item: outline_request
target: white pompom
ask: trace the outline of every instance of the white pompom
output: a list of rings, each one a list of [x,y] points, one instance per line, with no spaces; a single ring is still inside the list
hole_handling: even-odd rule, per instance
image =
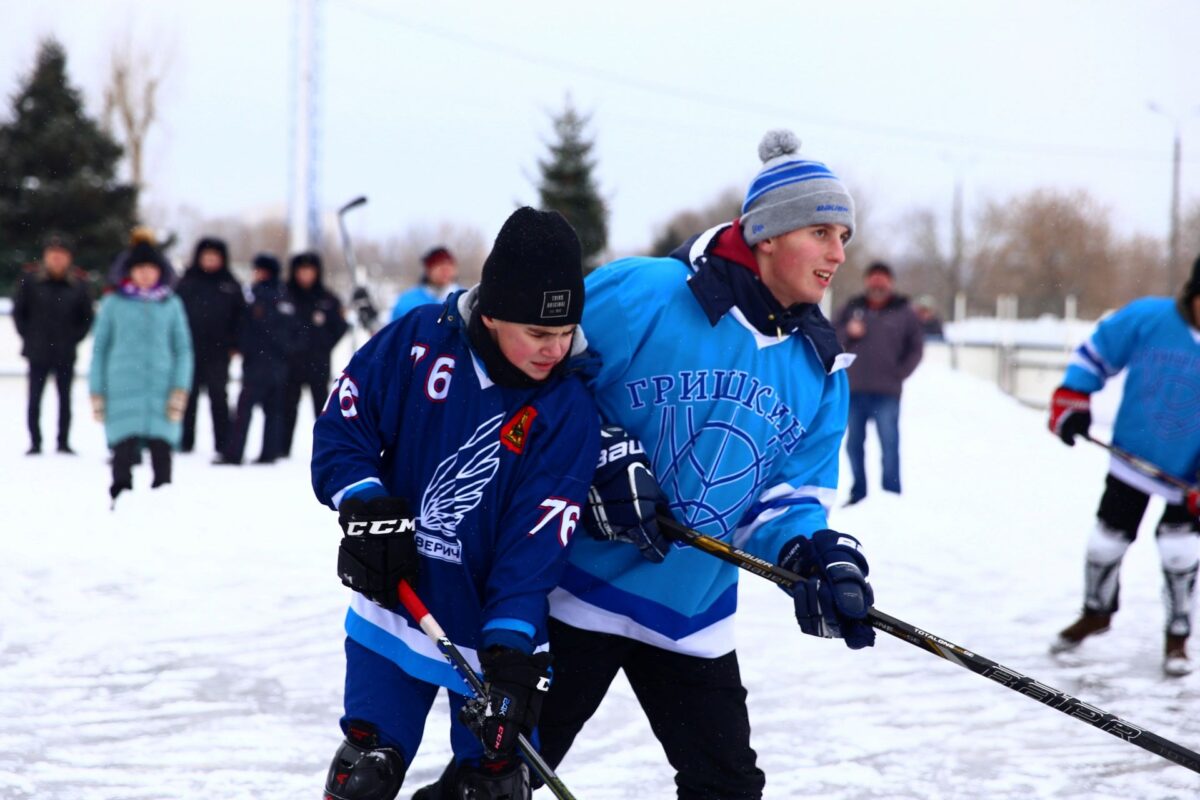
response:
[[[785,129],[775,129],[767,132],[763,137],[758,147],[758,153],[761,160],[765,162],[780,156],[796,153],[800,148],[801,143],[794,133]]]

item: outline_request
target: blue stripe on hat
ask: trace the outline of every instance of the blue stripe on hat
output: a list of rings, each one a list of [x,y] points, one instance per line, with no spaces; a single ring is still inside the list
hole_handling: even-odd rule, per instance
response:
[[[778,164],[770,168],[764,169],[756,176],[756,181],[761,179],[765,176],[775,175],[800,166],[825,170],[831,179],[835,177],[822,162],[818,162],[809,160],[792,160]]]
[[[747,213],[750,207],[762,194],[790,185],[798,183],[816,180],[829,180],[829,176],[825,175],[811,175],[809,176],[797,177],[787,180],[776,182],[747,197],[743,205],[742,212],[744,216]]]
[[[823,179],[837,180],[836,176],[824,165],[817,162],[791,162],[759,174],[749,187],[743,206],[743,213],[763,194],[777,188],[804,180]]]

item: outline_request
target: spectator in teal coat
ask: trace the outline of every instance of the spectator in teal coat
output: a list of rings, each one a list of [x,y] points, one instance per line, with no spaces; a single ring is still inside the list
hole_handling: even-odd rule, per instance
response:
[[[179,446],[182,420],[193,375],[193,349],[183,304],[163,280],[166,263],[156,249],[145,243],[134,246],[128,276],[102,301],[95,327],[89,386],[96,419],[104,422],[108,445],[113,448],[111,496],[114,502],[120,491],[132,489],[132,467],[143,444],[150,450],[154,489],[171,481],[171,448]]]

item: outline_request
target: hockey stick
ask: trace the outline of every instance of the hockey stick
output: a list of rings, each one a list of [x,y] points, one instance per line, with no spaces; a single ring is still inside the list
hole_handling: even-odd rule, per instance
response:
[[[378,313],[372,302],[367,288],[365,271],[358,266],[349,233],[345,223],[345,214],[368,203],[366,196],[359,196],[346,203],[337,211],[337,215],[345,265],[351,279],[353,287],[350,303],[363,327],[372,335],[375,331]]]
[[[1185,481],[1167,473],[1155,465],[1127,451],[1112,444],[1094,438],[1089,434],[1085,433],[1081,435],[1088,441],[1108,451],[1138,471],[1151,478],[1174,486],[1187,492],[1197,489],[1197,486],[1189,484]]]
[[[484,685],[469,663],[433,617],[407,581],[401,580],[398,587],[400,601],[407,611],[434,643],[454,669],[469,685],[479,699],[486,702],[487,696]],[[576,800],[554,771],[537,752],[524,734],[518,734],[518,748],[525,759],[555,796],[561,800]]]
[[[1200,774],[1200,754],[1069,695],[871,607],[866,621],[872,626],[995,682]],[[658,518],[659,525],[677,538],[688,542],[694,547],[787,588],[804,579],[799,575],[717,539],[699,533],[661,514]]]

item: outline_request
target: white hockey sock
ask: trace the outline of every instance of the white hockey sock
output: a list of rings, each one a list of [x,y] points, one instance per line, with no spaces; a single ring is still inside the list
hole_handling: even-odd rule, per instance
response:
[[[1116,611],[1119,588],[1119,575],[1121,562],[1131,542],[1120,532],[1097,520],[1087,542],[1087,561],[1085,571],[1085,608],[1090,611],[1110,613]]]
[[[1164,577],[1163,597],[1167,623],[1167,633],[1174,636],[1188,636],[1190,632],[1190,623],[1197,572],[1200,565],[1200,535],[1196,534],[1189,523],[1163,524],[1159,526],[1157,540]]]

